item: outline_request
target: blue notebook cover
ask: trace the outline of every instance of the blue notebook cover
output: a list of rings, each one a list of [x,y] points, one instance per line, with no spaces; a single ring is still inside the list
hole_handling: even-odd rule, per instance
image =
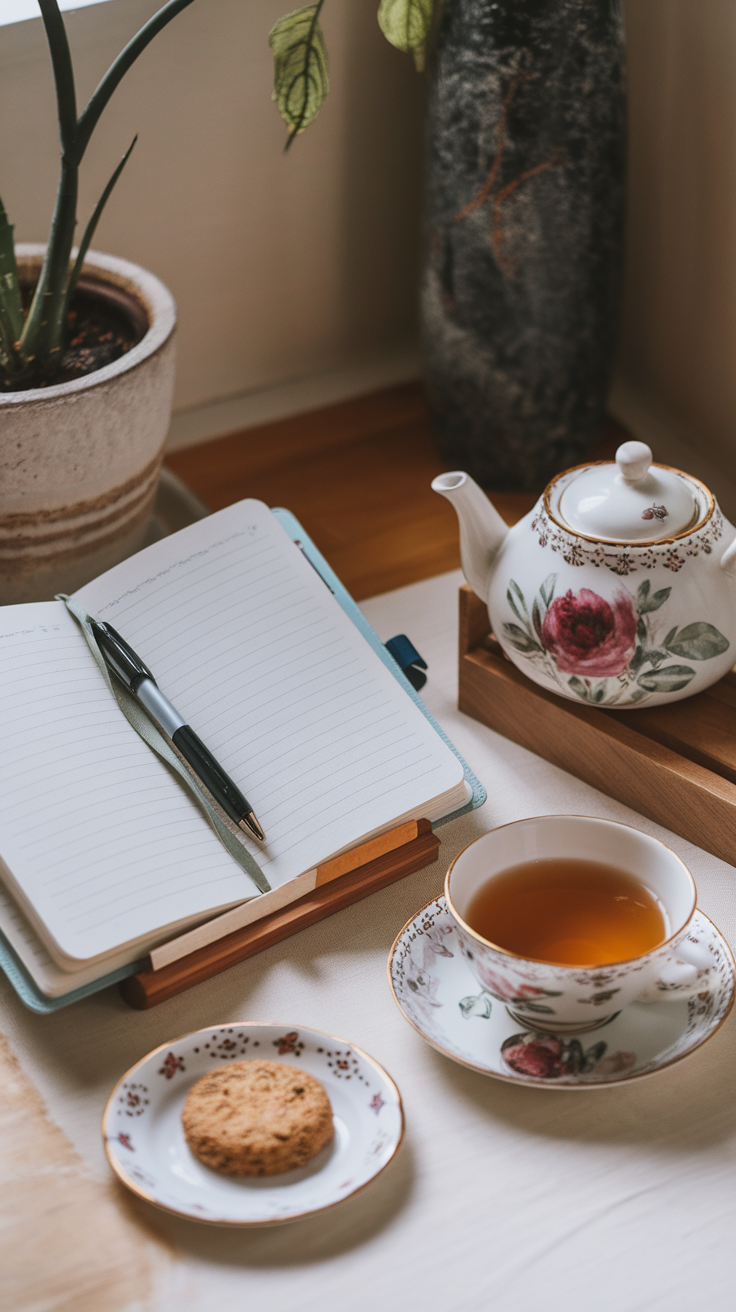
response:
[[[309,560],[363,636],[419,708],[463,766],[466,781],[472,790],[472,798],[461,808],[434,822],[434,829],[482,805],[487,795],[484,788],[427,708],[393,657],[376,634],[347,590],[291,512],[277,507],[272,512],[280,524]],[[50,1013],[99,991],[147,968],[148,958],[128,964],[88,984],[59,997],[50,998],[40,991],[4,935],[0,931],[0,966],[23,1002],[30,1009],[39,1013]]]

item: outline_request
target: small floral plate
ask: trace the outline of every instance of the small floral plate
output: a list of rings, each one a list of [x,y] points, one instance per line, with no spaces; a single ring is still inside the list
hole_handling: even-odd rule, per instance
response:
[[[357,1046],[316,1030],[264,1023],[234,1023],[197,1031],[153,1050],[126,1073],[112,1091],[103,1114],[102,1132],[109,1163],[122,1182],[137,1195],[171,1213],[214,1224],[252,1226],[289,1221],[333,1206],[360,1190],[381,1172],[399,1149],[405,1121],[399,1091],[382,1067]],[[223,1062],[262,1058],[303,1068],[323,1082],[333,1107],[335,1137],[309,1165],[277,1176],[254,1178],[228,1178],[203,1165],[191,1154],[184,1137],[180,1114],[192,1083]]]
[[[708,990],[683,1002],[633,1003],[595,1031],[563,1036],[536,1029],[532,1010],[525,1026],[508,1013],[503,998],[481,991],[461,954],[454,924],[442,896],[428,904],[404,927],[393,945],[388,962],[389,985],[401,1013],[428,1042],[445,1055],[484,1074],[520,1084],[559,1088],[585,1088],[610,1086],[660,1071],[693,1052],[722,1025],[734,1001],[736,966],[728,945],[710,920],[698,910],[693,918],[693,937],[710,951],[715,965],[715,982]]]

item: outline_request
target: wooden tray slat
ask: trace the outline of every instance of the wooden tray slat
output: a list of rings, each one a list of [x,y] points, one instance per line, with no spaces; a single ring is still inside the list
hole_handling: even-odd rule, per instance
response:
[[[717,686],[672,706],[662,706],[636,711],[637,729],[647,736],[696,761],[707,769],[736,784],[736,707],[723,693],[733,694],[735,689]]]
[[[627,711],[602,710],[563,699],[533,683],[507,659],[491,635],[486,609],[467,585],[461,589],[459,706],[460,710],[728,862],[736,862],[736,681],[731,673],[707,691],[669,706]]]

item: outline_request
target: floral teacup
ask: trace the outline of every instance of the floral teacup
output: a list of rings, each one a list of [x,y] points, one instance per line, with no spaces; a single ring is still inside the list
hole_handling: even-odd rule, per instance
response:
[[[690,872],[677,855],[659,841],[631,827],[597,818],[557,815],[522,820],[490,831],[467,846],[450,865],[445,884],[447,907],[457,926],[460,946],[470,968],[486,992],[503,1003],[514,1018],[543,1032],[577,1032],[597,1028],[630,1003],[686,998],[706,988],[711,965],[707,951],[689,939],[689,926],[696,907],[696,888]],[[463,919],[475,894],[491,877],[523,862],[563,856],[621,867],[643,883],[655,895],[666,916],[667,938],[654,949],[629,960],[596,966],[564,966],[521,957],[480,937]]]

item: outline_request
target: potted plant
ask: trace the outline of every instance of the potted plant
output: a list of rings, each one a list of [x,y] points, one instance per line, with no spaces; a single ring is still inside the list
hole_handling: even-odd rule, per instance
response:
[[[0,200],[0,603],[40,599],[74,589],[144,544],[169,424],[174,375],[175,305],[170,293],[154,275],[128,262],[90,249],[98,221],[134,147],[136,138],[116,167],[75,247],[78,174],[87,146],[104,109],[127,71],[158,33],[194,0],[170,0],[138,31],[109,68],[79,114],[71,55],[57,0],[38,0],[51,57],[55,85],[60,151],[60,173],[49,238],[46,246],[14,245],[13,230]],[[289,130],[286,147],[315,118],[327,94],[329,83],[326,51],[319,18],[325,0],[319,0],[281,18],[268,36],[275,63],[274,98]],[[416,14],[431,13],[432,0],[381,0],[378,19],[391,41],[405,49],[417,40]]]

